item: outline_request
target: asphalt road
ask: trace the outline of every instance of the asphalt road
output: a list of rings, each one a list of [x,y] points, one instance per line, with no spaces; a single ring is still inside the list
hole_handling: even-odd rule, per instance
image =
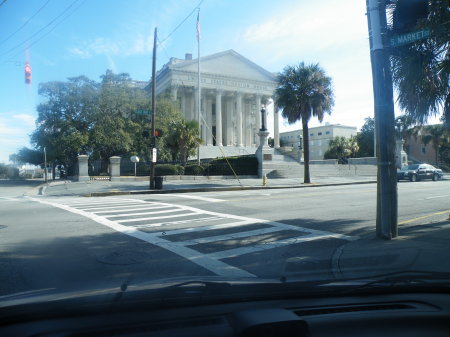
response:
[[[138,283],[156,279],[190,275],[234,277],[278,278],[295,273],[304,278],[333,278],[333,257],[337,249],[346,243],[375,236],[375,184],[338,186],[314,188],[179,194],[117,196],[111,197],[37,196],[30,193],[33,186],[25,185],[3,184],[0,189],[0,295],[42,289],[66,290],[120,286],[123,282]],[[442,219],[445,211],[450,209],[450,180],[437,182],[427,181],[413,183],[399,182],[399,236],[413,226],[428,224]]]

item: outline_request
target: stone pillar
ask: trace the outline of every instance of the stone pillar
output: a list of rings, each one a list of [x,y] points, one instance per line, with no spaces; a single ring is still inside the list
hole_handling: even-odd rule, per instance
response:
[[[216,93],[216,141],[216,145],[218,146],[222,146],[222,92],[219,90],[217,90]]]
[[[278,108],[275,103],[275,101],[273,102],[274,110],[274,148],[279,148],[280,146],[279,127],[279,115]]]
[[[89,181],[90,179],[88,171],[88,161],[89,157],[86,155],[78,155],[78,181]]]
[[[256,116],[256,127],[257,133],[261,128],[261,96],[258,94],[257,93],[255,98],[256,108],[256,112],[255,110]],[[259,146],[260,142],[260,140],[258,136],[256,139],[256,145]]]
[[[183,91],[181,94],[181,110],[182,114],[186,120],[191,120],[190,111],[188,113],[186,106],[186,93]]]
[[[195,120],[201,125],[201,122],[198,113],[198,92],[194,87],[194,91],[193,100],[194,100],[193,104],[192,119]]]
[[[225,103],[225,107],[226,127],[226,145],[228,146],[232,146],[233,144],[233,106],[234,104],[231,99],[227,98],[226,97]]]
[[[120,179],[120,167],[121,157],[119,156],[113,156],[109,158],[110,164],[110,177],[111,181],[119,181]]]
[[[261,130],[257,133],[260,139],[260,144],[256,152],[256,156],[258,161],[258,177],[261,178],[268,173],[272,170],[270,168],[266,168],[266,163],[270,163],[272,161],[273,153],[273,149],[269,147],[267,141],[269,133],[267,130]]]
[[[178,89],[176,85],[173,85],[171,88],[171,97],[173,101],[176,101],[177,99],[177,93]]]
[[[236,94],[236,136],[237,146],[242,147],[243,147],[242,131],[243,127],[242,112],[242,95],[239,91]]]
[[[213,145],[212,128],[213,123],[212,122],[212,101],[210,97],[206,98],[205,96],[205,101],[206,121],[206,139],[207,145]]]
[[[401,139],[397,139],[396,142],[396,157],[395,155],[396,160],[396,164],[397,168],[401,169],[404,166],[408,165],[407,155],[403,148],[404,141]]]

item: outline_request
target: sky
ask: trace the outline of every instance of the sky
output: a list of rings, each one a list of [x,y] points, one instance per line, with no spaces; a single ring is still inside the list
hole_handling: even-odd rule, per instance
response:
[[[158,30],[157,69],[161,68],[171,57],[184,58],[185,52],[197,57],[196,23],[197,9],[200,3],[201,56],[232,49],[271,72],[280,72],[288,65],[295,65],[301,62],[319,64],[333,80],[335,103],[332,113],[324,118],[324,122],[362,127],[365,118],[373,116],[373,96],[365,0],[278,0],[23,0],[7,0],[0,3],[0,162],[7,163],[10,154],[25,146],[31,147],[28,136],[35,128],[36,106],[42,101],[38,94],[39,83],[51,81],[64,81],[68,78],[83,75],[98,81],[107,69],[120,73],[128,73],[135,80],[148,81],[151,75],[153,39],[155,26]],[[24,64],[28,61],[32,68],[32,84],[24,84]],[[298,129],[300,124],[290,125],[281,119],[280,132]],[[317,120],[311,120],[310,126],[321,125]]]

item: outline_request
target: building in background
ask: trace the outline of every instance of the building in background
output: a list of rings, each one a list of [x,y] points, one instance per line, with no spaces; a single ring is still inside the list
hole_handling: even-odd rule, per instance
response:
[[[331,124],[327,123],[322,126],[309,128],[309,138],[310,160],[320,160],[324,159],[324,155],[328,148],[331,139],[337,136],[342,136],[348,138],[357,134],[357,128],[353,126],[346,126],[338,124]],[[299,147],[302,140],[302,129],[280,133],[280,145],[286,147]]]
[[[201,115],[198,117],[198,59],[192,59],[192,54],[186,54],[185,59],[173,58],[159,70],[156,76],[156,94],[169,92],[173,100],[178,101],[183,116],[189,120],[200,120],[202,144],[209,148],[221,146],[254,149],[259,145],[259,138],[257,133],[261,127],[261,106],[268,103],[273,104],[273,98],[276,85],[276,76],[234,51],[229,50],[200,58],[201,86]],[[274,106],[274,131],[275,147],[279,147],[278,110]]]

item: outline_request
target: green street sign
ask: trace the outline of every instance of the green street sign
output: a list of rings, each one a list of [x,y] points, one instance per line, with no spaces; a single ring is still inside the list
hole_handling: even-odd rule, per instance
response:
[[[151,110],[136,110],[135,112],[136,114],[145,115],[152,115],[153,113],[153,111]]]
[[[397,35],[390,38],[390,46],[392,47],[396,47],[401,45],[405,45],[419,40],[428,38],[430,35],[430,30],[428,29],[425,29],[413,32],[406,33],[408,34]]]

